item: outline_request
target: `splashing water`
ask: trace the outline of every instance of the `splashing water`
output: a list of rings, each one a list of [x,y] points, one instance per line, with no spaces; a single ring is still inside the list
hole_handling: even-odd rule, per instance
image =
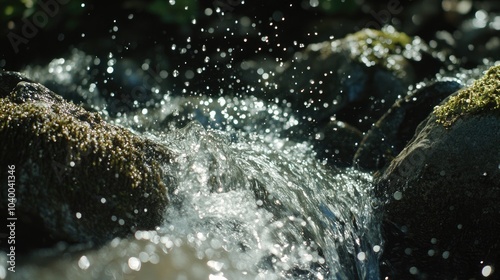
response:
[[[378,262],[383,246],[380,231],[380,223],[371,194],[371,175],[352,169],[338,169],[326,166],[317,160],[309,142],[297,143],[284,138],[286,130],[299,124],[300,120],[287,103],[277,99],[273,101],[259,99],[260,79],[266,80],[275,74],[260,67],[257,71],[259,83],[253,83],[244,94],[229,95],[239,90],[239,74],[232,75],[233,84],[221,86],[219,91],[225,94],[210,98],[204,94],[216,94],[217,90],[208,87],[200,94],[182,86],[199,79],[204,84],[208,79],[192,78],[214,67],[216,58],[205,56],[203,67],[181,72],[174,67],[151,69],[146,61],[140,63],[140,69],[132,62],[123,59],[117,60],[110,52],[109,57],[94,57],[74,49],[69,58],[53,60],[46,68],[27,67],[24,72],[44,85],[63,86],[60,93],[65,97],[100,112],[109,121],[135,131],[170,149],[175,157],[161,166],[175,184],[168,190],[170,203],[164,214],[164,223],[151,231],[139,231],[129,238],[117,238],[100,248],[86,249],[61,246],[36,252],[18,264],[16,273],[6,273],[6,254],[0,254],[0,279],[182,279],[379,279]],[[104,95],[99,88],[113,81],[113,76],[119,85],[128,84],[128,91],[138,92],[135,101],[116,103],[114,107],[108,103],[119,94],[111,89]],[[183,54],[187,49],[173,44],[171,50]],[[124,68],[125,78],[117,80],[120,67]],[[182,95],[165,94],[167,88]],[[227,61],[235,52],[227,50]],[[267,45],[270,35],[261,37]],[[228,62],[226,68],[239,67]]]
[[[308,145],[288,141],[259,134],[239,133],[236,138],[227,132],[207,129],[195,121],[183,128],[164,133],[148,134],[150,138],[170,148],[177,156],[162,166],[174,179],[176,188],[169,189],[170,204],[165,213],[164,223],[154,231],[137,231],[133,237],[126,239],[115,239],[102,248],[69,253],[63,247],[35,253],[46,257],[33,256],[34,261],[28,261],[8,277],[15,279],[85,279],[198,279],[378,279],[378,258],[382,246],[377,216],[373,212],[373,202],[370,196],[370,176],[351,169],[329,169],[316,160]]]

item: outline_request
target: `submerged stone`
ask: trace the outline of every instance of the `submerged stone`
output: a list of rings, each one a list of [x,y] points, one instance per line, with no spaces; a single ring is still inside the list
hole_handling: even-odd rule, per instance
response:
[[[484,76],[471,86],[459,91],[443,102],[425,121],[420,124],[414,137],[389,166],[375,181],[378,195],[384,202],[384,229],[387,241],[384,253],[384,274],[399,279],[410,278],[412,273],[420,278],[451,278],[466,279],[482,277],[482,269],[486,266],[496,267],[500,262],[500,224],[496,221],[500,220],[500,170],[499,166],[500,158],[500,108],[491,105],[498,94],[498,67],[493,67]],[[478,106],[468,107],[472,104],[491,104],[484,107]],[[446,107],[448,114],[441,114]],[[482,94],[491,95],[488,99]]]
[[[0,151],[0,161],[2,166],[15,165],[16,173],[16,215],[20,229],[19,246],[37,246],[56,241],[101,243],[114,237],[124,235],[136,229],[152,229],[161,222],[163,210],[168,203],[167,190],[170,184],[167,177],[162,171],[161,163],[169,160],[170,153],[167,149],[143,137],[136,135],[124,128],[106,123],[98,114],[89,112],[80,107],[66,101],[40,84],[20,81],[10,94],[0,99],[0,138],[3,144]],[[7,202],[7,189],[4,185],[0,194],[3,200]],[[7,204],[1,204],[0,211],[7,213]],[[33,231],[37,233],[38,239],[29,238]]]

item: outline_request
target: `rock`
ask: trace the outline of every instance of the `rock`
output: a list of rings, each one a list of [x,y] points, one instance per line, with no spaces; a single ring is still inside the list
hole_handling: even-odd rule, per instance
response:
[[[305,50],[296,54],[293,60],[287,63],[284,67],[277,69],[277,78],[271,80],[271,87],[274,82],[280,95],[291,102],[298,112],[302,113],[305,119],[310,118],[318,123],[335,115],[337,120],[353,124],[363,131],[367,130],[391,105],[400,96],[406,94],[408,86],[413,84],[425,77],[429,77],[435,74],[442,64],[431,52],[429,47],[418,37],[412,38],[403,33],[396,32],[391,26],[380,30],[365,29],[341,39],[309,45]],[[420,69],[419,65],[425,65],[425,70]]]
[[[101,243],[117,236],[122,236],[136,229],[152,229],[162,221],[162,213],[168,202],[167,190],[170,186],[169,177],[162,172],[162,163],[167,162],[171,155],[167,149],[145,138],[135,135],[127,129],[106,123],[98,114],[86,111],[80,107],[66,101],[40,84],[20,81],[8,96],[4,96],[5,89],[15,84],[1,79],[2,97],[0,101],[0,138],[3,144],[0,151],[0,164],[6,173],[7,166],[15,165],[15,185],[16,203],[15,214],[18,219],[19,233],[18,240],[19,246],[37,246],[56,241]],[[2,200],[7,201],[8,189],[4,183],[0,195]],[[7,204],[2,202],[0,209],[1,213],[7,213]],[[29,233],[36,231],[38,236],[35,241]],[[15,75],[2,73],[2,77],[15,77]],[[21,233],[28,234],[22,239]]]
[[[461,279],[482,278],[482,268],[497,266],[500,262],[500,186],[500,100],[500,65],[489,69],[484,76],[469,87],[459,91],[448,98],[418,127],[415,135],[411,141],[391,163],[384,173],[375,179],[376,192],[383,202],[384,216],[384,230],[387,240],[384,253],[384,276],[397,279],[418,278]]]
[[[19,82],[24,81],[30,82],[30,80],[22,74],[17,72],[7,71],[0,71],[0,98],[6,97],[10,94],[12,90]]]
[[[417,127],[432,111],[434,107],[447,97],[458,90],[462,87],[461,83],[454,81],[435,81],[415,91],[401,99],[398,99],[392,106],[375,124],[367,133],[363,139],[354,157],[354,161],[357,167],[366,170],[377,170],[381,169],[393,159],[406,145],[413,136]]]

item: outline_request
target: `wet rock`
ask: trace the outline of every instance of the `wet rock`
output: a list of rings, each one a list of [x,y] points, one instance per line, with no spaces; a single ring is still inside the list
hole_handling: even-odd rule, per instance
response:
[[[15,214],[18,219],[19,234],[18,239],[19,246],[38,246],[55,241],[102,243],[116,236],[122,236],[136,229],[152,229],[161,222],[163,210],[168,203],[167,190],[170,186],[169,178],[162,172],[162,163],[169,160],[169,151],[147,139],[136,135],[121,127],[106,123],[98,114],[86,111],[80,107],[66,101],[40,84],[21,81],[13,89],[10,94],[0,99],[0,137],[2,144],[0,151],[0,162],[4,169],[9,165],[15,165],[15,183],[16,205]],[[7,201],[8,185],[4,184],[0,193],[2,201]],[[2,79],[2,90],[15,84]],[[7,213],[7,204],[2,202],[0,209],[1,213]],[[15,75],[11,74],[6,77],[17,79]],[[36,231],[36,240],[31,236]],[[23,231],[28,236],[20,236]]]
[[[500,203],[500,139],[500,66],[496,66],[487,71],[486,75],[467,88],[459,91],[448,98],[419,126],[413,139],[391,163],[385,172],[375,180],[377,192],[384,202],[384,229],[387,241],[384,254],[384,274],[399,280],[415,276],[419,279],[434,278],[459,279],[482,278],[482,268],[497,266],[500,262]]]
[[[309,45],[305,51],[297,53],[294,59],[278,70],[277,78],[275,83],[278,90],[306,119],[311,117],[316,123],[335,115],[338,120],[354,124],[362,130],[367,130],[391,105],[398,97],[405,94],[409,85],[413,84],[425,77],[433,76],[442,64],[437,58],[433,57],[429,48],[419,37],[412,38],[403,33],[396,32],[391,26],[380,30],[365,29],[347,36],[343,39]]]
[[[12,90],[19,82],[23,81],[27,81],[29,82],[30,80],[22,74],[17,72],[9,71],[0,71],[0,98],[2,98],[8,96]]]
[[[396,101],[392,107],[383,115],[367,133],[363,139],[354,157],[354,161],[357,167],[366,170],[377,170],[382,168],[392,160],[406,145],[413,136],[417,127],[432,111],[434,107],[451,94],[458,90],[463,86],[457,81],[435,81]]]

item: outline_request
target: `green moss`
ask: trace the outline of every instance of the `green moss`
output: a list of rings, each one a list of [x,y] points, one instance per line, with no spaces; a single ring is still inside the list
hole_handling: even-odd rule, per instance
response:
[[[461,90],[456,94],[450,97],[447,102],[435,108],[434,113],[437,118],[437,122],[447,127],[452,125],[456,120],[463,116],[479,114],[483,112],[500,111],[500,65],[490,68],[483,77],[475,81],[471,86]]]
[[[110,125],[103,121],[98,114],[88,112],[74,104],[65,102],[48,104],[44,102],[28,102],[17,104],[10,101],[12,97],[0,100],[0,130],[11,129],[16,129],[21,126],[30,129],[32,134],[37,140],[45,142],[63,143],[75,150],[70,156],[69,161],[80,162],[83,154],[87,155],[91,152],[93,160],[91,164],[105,165],[106,169],[111,170],[123,176],[130,184],[134,188],[142,184],[148,185],[151,176],[145,164],[148,160],[146,152],[146,141],[134,135],[125,129],[120,127]]]
[[[390,70],[399,70],[400,62],[403,58],[412,59],[418,59],[419,51],[424,45],[418,40],[414,40],[404,33],[397,32],[392,28],[386,28],[381,30],[368,29],[364,29],[348,36],[342,40],[343,47],[349,51],[352,59],[357,60],[369,67],[371,66],[378,65]]]
[[[18,205],[24,215],[42,221],[56,239],[71,241],[99,241],[128,233],[131,228],[152,228],[162,221],[162,210],[168,205],[167,187],[161,164],[169,160],[170,154],[166,148],[132,133],[124,128],[106,123],[98,114],[89,112],[80,107],[66,101],[39,84],[20,82],[10,94],[0,100],[0,138],[3,144],[0,150],[0,163],[18,165],[19,172]],[[113,215],[124,221],[125,226],[108,222]],[[79,212],[83,218],[77,219],[71,213]],[[67,205],[68,210],[62,211],[61,205]],[[40,171],[31,172],[32,168]],[[68,220],[68,215],[74,219]],[[102,203],[102,197],[106,202]]]

